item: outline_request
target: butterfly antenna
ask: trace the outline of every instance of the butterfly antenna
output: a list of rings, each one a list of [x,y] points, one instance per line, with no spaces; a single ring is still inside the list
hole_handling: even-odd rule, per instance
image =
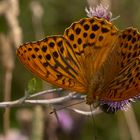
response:
[[[56,112],[64,109],[75,105],[80,104],[86,101],[82,101],[80,102],[74,103],[60,108],[59,109],[55,109],[48,114],[51,114],[56,113]]]
[[[97,130],[96,127],[97,129],[95,119],[93,114],[91,113],[92,120],[93,124],[93,130],[95,130],[94,140],[98,140],[97,134]],[[92,113],[93,110],[91,104],[90,106],[90,110]]]
[[[59,125],[61,125],[58,114],[55,108],[53,109],[53,113],[54,113],[56,118]]]

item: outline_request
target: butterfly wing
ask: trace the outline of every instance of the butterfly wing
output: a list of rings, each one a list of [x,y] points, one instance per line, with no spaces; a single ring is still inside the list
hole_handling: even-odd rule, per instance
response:
[[[109,53],[113,50],[115,45],[113,45],[117,42],[118,36],[118,31],[116,27],[109,22],[103,19],[99,19],[99,18],[94,17],[92,18],[86,18],[82,19],[78,22],[73,23],[70,27],[65,30],[64,35],[64,36],[70,43],[76,56],[77,60],[77,62],[80,66],[82,70],[81,78],[83,76],[88,85],[91,83],[91,79],[96,75],[96,73],[101,67],[106,60],[106,57],[107,59]]]
[[[85,92],[86,90],[84,86],[84,84],[82,80],[77,73],[81,70],[77,62],[76,64],[76,58],[71,47],[65,38],[61,36],[52,36],[37,42],[24,44],[22,46],[21,45],[17,51],[17,55],[21,61],[25,66],[25,67],[38,76],[48,82],[57,86],[59,86],[68,89],[73,89],[74,91],[81,92]]]
[[[110,82],[108,86],[104,89],[104,93],[102,93],[101,98],[107,100],[113,101],[117,101],[126,100],[132,97],[133,97],[137,96],[140,92],[140,56],[139,58],[140,52],[140,35],[136,29],[132,28],[128,28],[123,31],[122,32],[120,36],[120,48],[119,50],[121,55],[120,66],[121,66],[120,70],[118,74],[114,79],[114,80]]]
[[[139,48],[140,42],[140,35],[138,31],[137,30],[137,29],[129,27],[130,28],[128,28],[123,31],[122,32],[121,36],[120,37],[120,50],[122,57],[121,66],[122,68],[126,66],[128,62],[129,63],[132,59],[138,58],[140,53],[139,54],[140,50],[140,46]]]
[[[113,45],[116,40],[118,36],[118,32],[115,26],[103,19],[99,19],[95,17],[91,18],[84,18],[77,22],[73,23],[70,27],[66,29],[63,36],[56,36],[48,37],[40,41],[33,43],[29,43],[21,45],[17,51],[17,55],[26,68],[41,78],[50,83],[63,88],[86,93],[88,90],[89,83],[94,74],[95,74],[102,65],[105,60],[113,47]]]

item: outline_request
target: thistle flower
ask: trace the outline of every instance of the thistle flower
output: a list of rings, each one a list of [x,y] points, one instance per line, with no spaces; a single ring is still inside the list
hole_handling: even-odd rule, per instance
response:
[[[99,105],[103,111],[109,113],[113,113],[119,110],[122,110],[127,111],[129,108],[132,102],[136,102],[135,101],[140,99],[140,94],[138,94],[138,95],[128,99],[120,101],[116,102],[118,101],[113,101],[101,100],[99,101]]]
[[[131,99],[127,100],[125,100],[118,102],[114,101],[116,102],[112,101],[102,100],[100,102],[100,106],[103,111],[109,113],[113,113],[119,110],[124,110],[124,111],[128,110],[129,107],[131,102]]]
[[[92,17],[94,16],[99,18],[103,18],[109,21],[111,20],[112,14],[108,9],[109,9],[109,6],[104,6],[101,4],[99,5],[95,8],[89,7],[89,9],[87,8],[85,8],[85,10],[87,14],[87,16],[91,18]]]

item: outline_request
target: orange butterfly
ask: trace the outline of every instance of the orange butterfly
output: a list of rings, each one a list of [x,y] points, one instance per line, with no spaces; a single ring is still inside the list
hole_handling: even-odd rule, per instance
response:
[[[73,23],[70,27],[65,30],[64,35],[56,36],[51,36],[39,41],[31,43],[27,43],[20,46],[17,50],[17,55],[26,68],[39,77],[48,82],[54,85],[67,89],[78,92],[87,94],[87,104],[91,104],[98,100],[104,100],[117,102],[128,99],[132,97],[137,96],[140,92],[140,62],[139,58],[140,50],[140,35],[136,29],[132,28],[128,28],[122,31],[118,30],[113,24],[104,19],[94,17],[92,18],[84,18],[77,22]]]

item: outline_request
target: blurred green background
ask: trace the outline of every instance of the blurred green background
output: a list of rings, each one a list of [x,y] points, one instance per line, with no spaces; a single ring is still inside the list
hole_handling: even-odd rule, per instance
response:
[[[23,42],[27,42],[34,41],[40,39],[49,35],[59,34],[63,34],[64,31],[72,22],[77,21],[82,18],[86,17],[85,7],[88,7],[88,4],[86,0],[69,0],[71,1],[63,0],[19,0],[19,17],[18,15],[19,26],[22,28]],[[103,113],[94,117],[95,121],[94,125],[91,117],[80,116],[79,113],[76,117],[80,119],[74,119],[76,127],[71,133],[65,133],[61,130],[57,130],[57,138],[62,140],[71,138],[75,139],[84,140],[92,140],[96,134],[99,140],[120,140],[124,138],[130,140],[134,139],[128,127],[128,124],[121,110],[114,115]],[[113,17],[120,15],[120,18],[112,22],[120,29],[123,29],[129,26],[133,26],[140,29],[140,7],[139,9],[140,1],[138,0],[133,0],[114,1],[110,1],[111,5],[111,10],[113,14]],[[34,76],[28,71],[24,67],[18,60],[15,53],[16,50],[14,44],[12,44],[12,48],[14,56],[15,66],[13,70],[12,86],[11,91],[11,100],[17,99],[23,96],[29,80]],[[2,58],[3,53],[0,45],[0,102],[4,101],[5,72],[6,69],[3,63]],[[43,31],[38,35],[36,35],[37,31],[36,27],[36,23],[34,22],[32,9],[31,7],[35,4],[32,2],[37,2],[41,6],[42,18],[40,18],[40,23],[37,22],[41,27],[40,31]],[[20,131],[25,128],[21,125],[19,119],[17,122],[17,111],[24,108],[12,108],[10,118],[10,128],[16,128]],[[9,34],[10,30],[9,26],[5,17],[2,13],[0,16],[0,32],[6,35]],[[140,128],[140,112],[139,108],[140,106],[140,102],[136,102],[138,103],[133,103],[134,113],[136,118],[137,124]],[[3,134],[4,132],[3,123],[3,119],[4,109],[0,109],[0,133]],[[30,107],[27,107],[27,109],[34,110]],[[84,123],[80,124],[80,122],[82,119]],[[77,135],[71,134],[73,133],[77,133]],[[1,3],[5,0],[0,0]],[[28,136],[27,132],[24,134]],[[50,139],[47,137],[46,135],[46,139]],[[73,117],[72,114],[69,115]],[[61,135],[58,134],[60,132]]]

